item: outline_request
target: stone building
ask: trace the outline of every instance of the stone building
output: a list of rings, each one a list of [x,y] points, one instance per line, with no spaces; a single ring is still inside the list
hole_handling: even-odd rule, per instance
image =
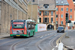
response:
[[[56,26],[55,22],[56,24],[56,17],[55,19],[56,15],[56,12],[55,14],[56,10],[56,1],[54,0],[29,0],[27,1],[32,1],[28,3],[31,5],[32,5],[31,8],[28,9],[32,10],[30,12],[32,12],[33,16],[34,18],[35,16],[34,20],[36,18],[38,23],[39,20],[39,23],[42,23],[47,25],[47,29],[49,25],[53,26],[53,29],[56,29],[55,25]],[[30,4],[30,3],[31,3],[32,4]],[[32,13],[30,13],[30,14],[31,14]]]
[[[10,32],[10,21],[13,20],[18,20],[16,19],[22,20],[20,19],[26,20],[28,17],[28,4],[27,0],[0,0],[0,34],[5,34]]]

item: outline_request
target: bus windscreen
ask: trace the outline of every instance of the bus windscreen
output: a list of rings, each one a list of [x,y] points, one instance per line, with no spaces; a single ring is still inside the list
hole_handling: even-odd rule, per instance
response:
[[[24,25],[26,25],[22,22],[13,22],[12,26],[14,27],[12,28],[24,28]]]

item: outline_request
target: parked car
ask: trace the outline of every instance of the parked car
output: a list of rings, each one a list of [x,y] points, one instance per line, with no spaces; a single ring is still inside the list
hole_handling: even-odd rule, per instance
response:
[[[64,33],[65,31],[64,32],[64,27],[60,26],[59,28],[58,26],[57,33],[62,32]]]

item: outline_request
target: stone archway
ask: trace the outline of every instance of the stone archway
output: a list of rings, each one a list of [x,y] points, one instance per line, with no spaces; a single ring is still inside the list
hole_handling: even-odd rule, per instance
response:
[[[50,24],[47,24],[47,30],[54,30],[54,25]]]

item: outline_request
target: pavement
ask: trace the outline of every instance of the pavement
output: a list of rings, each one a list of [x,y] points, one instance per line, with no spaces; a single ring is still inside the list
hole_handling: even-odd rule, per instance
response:
[[[8,37],[10,37],[10,34],[5,34],[7,35],[0,35],[0,39]]]
[[[65,33],[67,34],[61,39],[61,41],[64,45],[65,46],[70,49],[75,49],[75,30],[67,30],[69,31]]]

